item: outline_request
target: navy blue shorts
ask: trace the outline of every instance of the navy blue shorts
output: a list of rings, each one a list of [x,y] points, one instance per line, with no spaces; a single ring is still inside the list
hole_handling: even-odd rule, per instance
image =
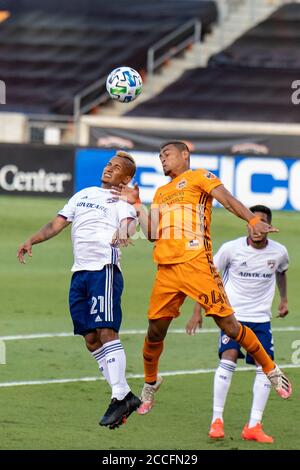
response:
[[[79,271],[74,273],[72,277],[69,295],[69,301],[70,311],[74,327],[74,334],[84,335],[90,331],[99,328],[109,328],[118,332],[122,321],[121,298],[123,287],[123,276],[117,265],[106,265],[101,271]]]
[[[274,360],[274,351],[273,340],[270,322],[257,323],[253,322],[246,322],[240,321],[240,323],[250,328],[256,335],[264,348],[270,357]],[[244,359],[245,355],[241,351],[241,346],[234,340],[228,337],[222,329],[220,334],[219,343],[219,358],[221,358],[222,353],[227,350],[231,349],[235,349],[239,352],[238,357]],[[246,356],[246,363],[251,364],[255,364],[255,362],[252,357],[252,356],[247,353]]]

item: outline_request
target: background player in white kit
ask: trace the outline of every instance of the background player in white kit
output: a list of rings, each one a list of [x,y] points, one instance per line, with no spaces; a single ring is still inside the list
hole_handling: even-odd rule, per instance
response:
[[[279,243],[267,238],[267,234],[252,237],[249,232],[248,236],[224,243],[214,257],[214,263],[218,271],[223,273],[223,280],[226,292],[238,320],[253,330],[272,359],[274,358],[274,353],[270,319],[272,302],[274,297],[276,281],[280,295],[280,303],[278,309],[278,316],[283,317],[288,314],[288,305],[286,283],[286,273],[289,261],[287,249]],[[213,418],[209,434],[210,438],[224,438],[223,411],[233,372],[235,371],[237,359],[245,357],[238,343],[221,332],[220,336],[219,351],[220,362],[215,374],[214,387]],[[253,400],[249,423],[245,425],[242,434],[243,439],[269,443],[273,443],[273,438],[263,432],[261,423],[262,417],[269,395],[271,386],[269,380],[262,371],[261,367],[257,367],[253,390]],[[200,305],[196,303],[193,316],[186,325],[187,334],[193,334],[198,326],[202,321]],[[271,223],[272,215],[270,209],[262,205],[256,205],[249,209],[267,223]],[[248,354],[245,361],[250,364],[254,364],[253,358]]]
[[[118,245],[127,245],[129,241],[128,237],[134,233],[136,225],[136,212],[133,206],[114,197],[111,192],[111,187],[129,183],[135,173],[136,168],[134,160],[128,153],[119,151],[107,164],[103,171],[100,187],[91,187],[81,190],[73,196],[56,217],[20,246],[17,253],[18,260],[24,264],[24,254],[32,255],[32,245],[46,241],[56,235],[72,222],[72,240],[74,257],[73,272],[69,296],[70,311],[74,326],[74,334],[81,334],[85,339],[86,345],[92,356],[97,362],[101,371],[112,390],[112,400],[99,424],[113,429],[123,423],[130,414],[137,409],[141,402],[131,391],[125,377],[126,361],[125,353],[118,334],[122,319],[121,298],[123,287],[123,280],[119,262],[120,252]]]

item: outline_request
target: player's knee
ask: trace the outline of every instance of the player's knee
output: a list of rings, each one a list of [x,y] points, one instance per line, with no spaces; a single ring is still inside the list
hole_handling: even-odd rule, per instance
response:
[[[147,336],[149,341],[152,342],[159,342],[163,341],[167,333],[169,325],[172,319],[170,318],[164,319],[152,320],[149,321]]]
[[[98,338],[96,334],[92,335],[89,335],[85,336],[85,340],[87,349],[91,352],[95,351],[101,347],[101,345]]]
[[[236,363],[238,358],[238,351],[235,349],[231,349],[224,351],[221,356],[221,359],[227,360],[232,362]]]
[[[108,328],[104,329],[100,329],[98,330],[101,343],[104,344],[108,342],[116,340],[119,338],[118,333],[116,333],[113,329],[109,329]]]
[[[161,330],[156,326],[151,326],[153,327],[149,327],[147,335],[149,341],[152,342],[158,342],[163,341],[165,336],[165,332]]]
[[[224,326],[223,329],[226,335],[232,339],[236,339],[237,335],[238,337],[239,329],[239,324],[236,322],[231,322],[233,323],[229,323]]]

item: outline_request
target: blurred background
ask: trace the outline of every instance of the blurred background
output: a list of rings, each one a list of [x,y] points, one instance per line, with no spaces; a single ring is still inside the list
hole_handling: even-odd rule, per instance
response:
[[[143,202],[150,202],[156,187],[165,181],[155,155],[161,142],[170,139],[184,139],[195,155],[193,166],[204,166],[218,174],[230,190],[249,206],[263,200],[273,209],[300,210],[300,170],[297,160],[299,153],[300,90],[299,59],[300,3],[279,0],[146,0],[139,2],[124,0],[75,0],[71,3],[63,0],[2,0],[0,7],[0,75],[2,95],[0,110],[0,194],[38,195],[67,197],[82,187],[97,183],[103,163],[118,148],[130,150],[136,157],[139,169],[136,178],[142,189]],[[111,101],[105,89],[105,80],[109,71],[121,65],[128,65],[138,70],[144,79],[143,94],[131,104]]]

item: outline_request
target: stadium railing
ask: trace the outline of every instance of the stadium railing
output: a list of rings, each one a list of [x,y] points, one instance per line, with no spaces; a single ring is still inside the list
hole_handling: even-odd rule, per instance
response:
[[[73,120],[73,116],[61,115],[28,115],[27,118],[26,141],[32,143],[41,143],[53,145],[68,144],[76,144],[76,135]]]
[[[201,20],[194,18],[186,23],[151,46],[147,52],[147,73],[150,84],[156,69],[166,61],[178,54],[190,45],[201,41]],[[101,78],[74,96],[74,114],[73,114],[75,129],[75,142],[79,141],[78,131],[78,127],[81,115],[86,114],[94,108],[107,101],[107,93],[102,91],[106,80],[106,76]]]
[[[147,56],[147,65],[148,83],[153,86],[153,76],[158,67],[159,67],[165,62],[178,54],[191,44],[200,43],[201,37],[202,24],[200,20],[195,18],[185,23],[180,27],[168,35],[163,38],[148,49]],[[185,36],[185,32],[189,35],[186,38],[176,44],[177,39]]]

